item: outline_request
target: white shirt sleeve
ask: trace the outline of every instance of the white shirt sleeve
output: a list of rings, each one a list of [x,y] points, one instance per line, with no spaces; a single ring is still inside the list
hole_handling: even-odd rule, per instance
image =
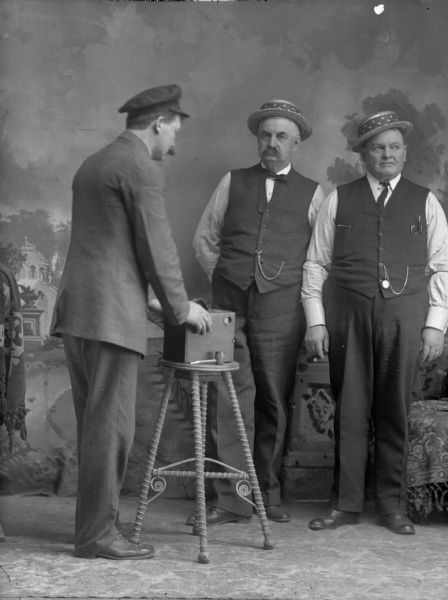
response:
[[[325,324],[325,317],[322,299],[322,288],[330,270],[333,251],[336,212],[337,208],[337,191],[335,188],[325,199],[318,213],[303,269],[302,294],[302,300],[308,327],[320,324]]]
[[[436,328],[446,332],[448,321],[448,227],[446,218],[442,207],[436,198],[433,193],[429,192],[426,202],[427,240],[427,254],[426,275],[429,276],[428,290],[429,296],[429,308],[426,319],[426,326]]]
[[[229,200],[229,192],[231,180],[231,174],[229,171],[221,180],[211,197],[202,215],[194,235],[193,242],[193,246],[195,253],[197,259],[211,282],[213,272],[219,258],[222,227]]]
[[[325,199],[325,192],[322,186],[318,185],[316,188],[315,192],[311,201],[308,213],[308,217],[311,228],[313,228],[317,218],[320,209]]]

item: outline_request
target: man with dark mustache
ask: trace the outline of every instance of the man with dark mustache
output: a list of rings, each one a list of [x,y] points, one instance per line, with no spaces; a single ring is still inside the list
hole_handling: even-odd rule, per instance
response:
[[[273,100],[264,104],[248,117],[248,127],[257,138],[260,162],[252,167],[231,171],[224,176],[213,194],[196,230],[194,241],[196,256],[212,283],[213,301],[216,306],[236,313],[235,358],[241,366],[233,378],[249,439],[253,444],[254,461],[268,518],[277,522],[286,522],[291,519],[281,505],[280,475],[288,413],[288,401],[294,385],[298,352],[305,332],[305,323],[300,297],[302,267],[315,218],[324,196],[322,188],[315,182],[301,175],[292,168],[291,160],[299,145],[311,135],[311,127],[297,106],[287,100]],[[210,450],[214,448],[218,459],[235,467],[245,468],[236,429],[224,395],[226,390],[219,388],[210,398]],[[229,480],[213,480],[215,497],[206,520],[211,524],[249,521],[253,507],[237,496]]]
[[[408,435],[407,412],[419,359],[423,362],[437,358],[443,350],[444,336],[448,320],[448,228],[442,207],[429,190],[406,179],[402,174],[407,152],[406,137],[412,129],[411,122],[400,120],[395,111],[382,111],[366,118],[360,123],[352,151],[360,153],[366,168],[366,176],[336,188],[325,201],[317,219],[304,268],[302,297],[308,325],[306,339],[314,353],[322,358],[329,353],[331,387],[336,404],[335,421],[335,464],[331,510],[309,522],[312,530],[334,529],[343,525],[356,524],[363,509],[370,423],[374,424],[374,500],[380,523],[395,534],[410,535],[415,533],[413,525],[407,517],[406,492],[406,474]]]

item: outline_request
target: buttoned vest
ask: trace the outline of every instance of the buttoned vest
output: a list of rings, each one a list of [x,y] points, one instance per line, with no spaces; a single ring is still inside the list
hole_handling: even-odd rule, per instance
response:
[[[317,186],[316,182],[304,177],[291,168],[284,183],[276,180],[272,197],[268,204],[266,196],[266,172],[259,164],[249,168],[232,171],[228,207],[225,215],[222,232],[220,254],[216,268],[222,276],[245,291],[254,280],[261,294],[290,285],[300,285],[303,265],[311,233],[308,216],[309,207]]]
[[[427,227],[425,209],[428,190],[401,177],[382,212],[378,208],[366,176],[353,182],[337,188],[338,200],[335,224],[335,236],[331,270],[329,278],[339,285],[356,291],[368,297],[372,297],[380,290],[384,297],[394,297],[401,294],[410,294],[422,290],[428,284],[425,274],[427,243]]]

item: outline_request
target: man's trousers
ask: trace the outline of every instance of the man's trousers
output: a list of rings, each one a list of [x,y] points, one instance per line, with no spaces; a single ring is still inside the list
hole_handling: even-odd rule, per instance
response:
[[[111,543],[118,533],[117,528],[120,492],[126,471],[128,456],[132,446],[135,430],[135,408],[137,375],[140,355],[133,351],[108,343],[64,335],[63,340],[71,383],[77,424],[78,462],[79,470],[75,527],[75,554],[85,556],[91,556]]]
[[[300,296],[299,284],[260,295],[254,283],[244,291],[223,278],[216,271],[213,278],[213,301],[215,306],[236,312],[235,360],[239,362],[240,369],[232,373],[235,388],[250,444],[253,449],[254,462],[265,505],[279,505],[281,501],[280,477],[289,409],[289,401],[294,387],[298,352],[304,336],[305,322]],[[247,469],[224,384],[210,386],[209,409],[209,452],[221,461],[237,468]],[[220,508],[244,515],[252,515],[252,507],[237,497],[234,485],[228,480],[214,480],[213,485],[216,498],[214,504]]]
[[[369,441],[369,425],[372,418],[374,432],[374,487],[376,510],[381,515],[406,513],[406,470],[408,439],[408,408],[417,372],[421,335],[428,303],[427,291],[385,299],[379,291],[372,299],[327,281],[324,290],[324,299],[330,342],[329,358],[331,387],[336,403],[336,409],[334,422],[336,449],[333,491],[333,505],[339,510],[361,512],[363,508]]]

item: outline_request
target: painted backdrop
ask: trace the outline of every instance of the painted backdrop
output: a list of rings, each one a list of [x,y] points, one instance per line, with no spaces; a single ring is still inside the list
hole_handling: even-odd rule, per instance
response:
[[[296,166],[302,173],[321,182],[327,190],[358,175],[362,165],[348,147],[358,117],[390,107],[415,124],[409,143],[406,176],[430,187],[445,205],[448,198],[447,168],[448,4],[442,0],[387,0],[382,4],[368,0],[304,0],[292,2],[161,2],[98,0],[2,0],[0,7],[0,122],[2,139],[0,169],[0,260],[15,269],[21,287],[26,329],[29,441],[17,441],[12,455],[7,456],[2,445],[0,485],[3,492],[23,490],[46,493],[73,493],[76,469],[73,414],[68,380],[60,344],[48,338],[49,321],[70,235],[71,180],[82,160],[121,133],[125,122],[116,109],[131,96],[148,87],[175,82],[183,86],[183,108],[192,115],[180,133],[176,157],[167,159],[168,194],[167,205],[190,296],[209,296],[208,284],[195,261],[190,242],[200,214],[221,176],[230,169],[251,165],[257,160],[255,140],[246,127],[247,115],[270,98],[287,98],[297,103],[313,125],[313,134],[296,153]],[[139,426],[126,489],[135,491],[140,472],[134,467],[142,456],[160,387],[155,367],[160,349],[160,330],[150,330],[151,351],[142,368],[139,398]],[[170,416],[186,433],[164,448],[164,457],[188,453],[189,441],[183,398]]]

